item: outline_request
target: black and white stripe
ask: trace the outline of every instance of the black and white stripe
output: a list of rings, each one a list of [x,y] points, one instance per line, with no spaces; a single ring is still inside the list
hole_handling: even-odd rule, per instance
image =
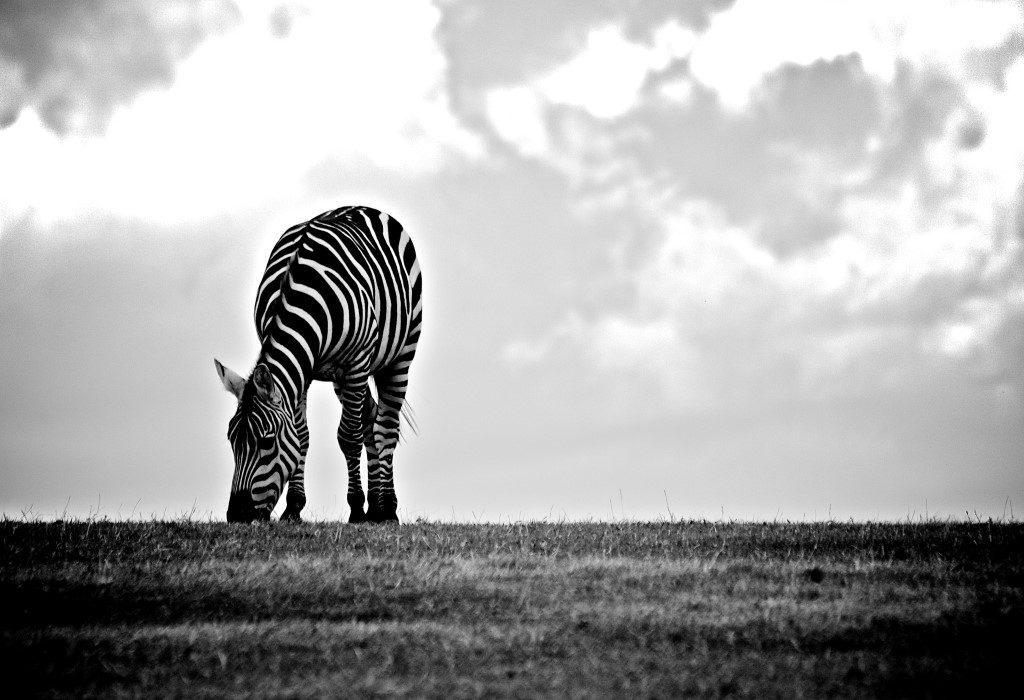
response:
[[[287,507],[282,517],[297,519],[305,502],[303,471],[308,438],[305,413],[305,396],[311,380],[332,381],[343,409],[337,437],[348,466],[350,522],[395,520],[397,504],[393,480],[393,456],[399,433],[399,421],[422,324],[422,279],[412,240],[398,221],[369,207],[346,207],[324,213],[285,232],[273,249],[256,296],[255,324],[263,346],[251,377],[243,379],[216,361],[223,384],[239,398],[238,408],[228,427],[236,464],[227,519],[246,520],[268,517],[287,482]],[[362,447],[368,451],[368,500],[364,498],[359,467]],[[371,377],[377,392],[379,405],[368,388]]]

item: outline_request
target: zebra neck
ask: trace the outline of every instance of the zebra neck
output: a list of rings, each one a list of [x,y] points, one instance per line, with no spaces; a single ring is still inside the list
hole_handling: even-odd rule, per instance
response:
[[[284,396],[284,404],[291,409],[295,409],[305,392],[312,374],[312,368],[303,363],[301,357],[297,359],[287,346],[277,343],[272,336],[267,338],[259,357],[258,363],[264,363],[269,369],[277,385],[281,390]]]

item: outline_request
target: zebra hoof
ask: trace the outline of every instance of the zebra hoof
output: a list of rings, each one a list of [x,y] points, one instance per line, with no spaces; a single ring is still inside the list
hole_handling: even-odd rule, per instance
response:
[[[354,524],[362,523],[367,521],[365,514],[360,510],[352,509],[347,523]]]
[[[282,514],[280,518],[280,522],[293,522],[297,523],[302,522],[299,511],[290,511],[286,509]]]
[[[396,525],[400,524],[397,515],[394,513],[379,513],[379,512],[372,515],[373,516],[368,515],[367,520],[375,524],[392,524]]]

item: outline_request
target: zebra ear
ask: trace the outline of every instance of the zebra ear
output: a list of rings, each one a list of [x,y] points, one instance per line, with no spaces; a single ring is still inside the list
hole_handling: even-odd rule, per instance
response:
[[[245,379],[223,365],[215,358],[215,366],[217,373],[226,389],[230,392],[235,395],[238,400],[242,400],[241,399],[245,384]]]
[[[261,363],[256,366],[252,374],[252,378],[260,397],[273,403],[280,403],[281,399],[280,391],[275,384],[271,373],[269,369],[266,365]]]

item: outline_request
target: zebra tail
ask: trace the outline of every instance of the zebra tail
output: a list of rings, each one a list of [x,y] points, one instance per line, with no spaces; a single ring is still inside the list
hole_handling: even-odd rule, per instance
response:
[[[414,435],[419,436],[420,432],[413,408],[407,399],[403,404],[400,413],[400,419],[403,425],[411,429]],[[399,436],[400,440],[404,437],[400,429]]]

